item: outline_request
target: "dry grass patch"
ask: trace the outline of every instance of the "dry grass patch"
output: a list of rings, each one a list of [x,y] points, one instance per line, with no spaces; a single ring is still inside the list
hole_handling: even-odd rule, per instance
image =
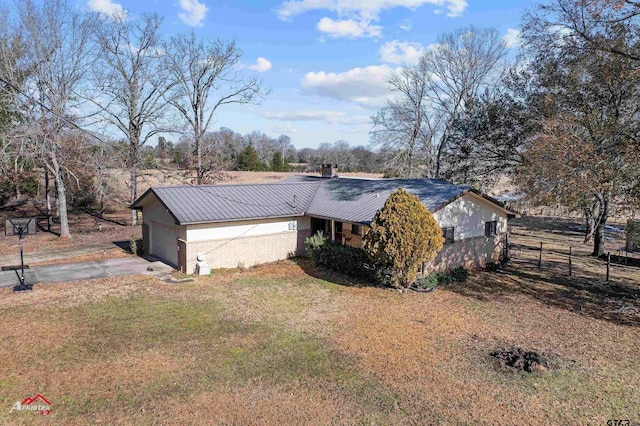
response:
[[[598,303],[616,300],[616,292],[598,300],[591,287],[575,288],[554,280],[554,272],[512,268],[498,273],[473,273],[469,281],[426,294],[357,286],[349,280],[313,268],[307,261],[282,261],[246,270],[223,270],[186,284],[163,284],[154,278],[139,276],[35,287],[33,291],[19,294],[0,289],[0,307],[4,320],[0,325],[0,423],[33,423],[31,412],[16,417],[7,410],[17,400],[40,392],[52,401],[52,417],[40,420],[54,424],[276,424],[288,423],[351,424],[498,424],[603,423],[616,417],[639,421],[640,379],[636,361],[640,348],[637,325],[620,311],[607,316],[598,311]],[[489,353],[505,346],[517,346],[543,354],[552,368],[549,372],[530,374],[504,369]],[[632,289],[635,281],[619,283]]]
[[[49,284],[39,284],[34,286],[31,291],[14,293],[11,288],[0,289],[0,309],[6,312],[21,310],[26,319],[37,320],[37,313],[43,309],[61,309],[86,305],[88,303],[101,301],[104,297],[120,297],[125,298],[143,291],[153,291],[157,286],[158,280],[152,276],[139,275],[135,276],[115,277],[86,281]]]
[[[521,296],[520,304],[510,300],[477,301],[447,290],[440,290],[428,295],[406,294],[381,299],[370,294],[380,292],[375,289],[353,290],[348,297],[353,301],[338,321],[342,324],[336,338],[339,348],[359,359],[359,369],[371,372],[404,397],[397,404],[407,413],[411,422],[480,423],[488,424],[513,423],[526,424],[599,422],[611,418],[636,416],[635,407],[639,406],[640,374],[633,368],[633,354],[640,350],[636,329],[596,320],[530,301]],[[551,355],[557,369],[547,373],[530,375],[502,371],[488,353],[505,343],[514,344]]]
[[[79,256],[69,257],[58,259],[39,262],[29,262],[29,266],[33,267],[36,266],[55,265],[60,264],[76,263],[94,261],[132,257],[132,255],[128,252],[119,248],[115,248],[108,250],[104,250],[100,252]]]
[[[3,404],[10,404],[37,390],[52,401],[52,417],[56,423],[85,424],[102,420],[112,424],[173,422],[176,416],[186,416],[184,408],[193,403],[198,404],[206,394],[227,407],[209,413],[201,423],[219,423],[253,418],[247,408],[254,407],[257,418],[271,419],[265,423],[275,423],[287,417],[301,419],[349,419],[356,415],[373,420],[385,416],[377,408],[392,397],[371,378],[358,372],[350,358],[334,350],[326,340],[312,332],[297,330],[283,322],[277,311],[290,309],[303,315],[307,307],[304,291],[287,291],[301,285],[313,292],[313,280],[302,276],[281,288],[274,282],[256,283],[250,273],[230,284],[232,291],[252,287],[257,291],[243,295],[242,303],[251,304],[256,312],[260,310],[259,300],[265,308],[258,318],[238,316],[239,306],[233,306],[227,289],[204,281],[182,286],[163,285],[154,280],[139,281],[130,289],[114,282],[95,281],[99,296],[93,295],[91,286],[75,284],[76,297],[73,303],[67,303],[65,297],[74,284],[47,287],[59,290],[61,294],[40,305],[37,300],[53,290],[33,292],[18,306],[8,307],[13,319],[5,325],[13,330],[34,312],[43,324],[58,324],[57,328],[45,328],[55,334],[45,346],[23,336],[20,344],[2,354],[10,361],[0,367],[0,373],[10,379],[2,383]],[[26,416],[12,416],[0,410],[0,422],[27,420]],[[2,330],[3,339],[19,339],[21,335]],[[325,295],[319,299],[332,303]],[[293,323],[293,314],[286,321]]]
[[[81,245],[119,241],[123,241],[127,243],[133,234],[137,239],[141,239],[141,226],[127,226],[128,212],[124,204],[120,212],[107,215],[109,220],[98,220],[102,225],[102,230],[98,229],[95,217],[88,213],[79,211],[70,211],[69,216],[69,223],[72,239],[62,239],[58,237],[59,225],[55,224],[51,233],[39,229],[36,235],[24,237],[23,248],[25,253],[71,247]],[[15,236],[4,236],[4,231],[0,236],[0,256],[19,254],[19,238]],[[11,217],[32,217],[41,215],[33,205],[26,204],[20,207],[0,212],[0,219]]]
[[[174,424],[214,424],[272,425],[295,424],[330,424],[335,422],[338,414],[343,410],[344,402],[326,398],[320,391],[308,390],[299,390],[294,393],[287,389],[280,389],[276,386],[270,387],[256,385],[246,388],[202,393],[193,395],[186,401],[170,405],[164,409],[164,417]]]

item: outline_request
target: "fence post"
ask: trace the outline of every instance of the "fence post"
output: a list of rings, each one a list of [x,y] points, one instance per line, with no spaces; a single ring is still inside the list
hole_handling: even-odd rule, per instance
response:
[[[505,264],[509,256],[508,237],[508,233],[509,232],[505,233],[505,241],[504,254]]]
[[[608,252],[607,255],[606,275],[606,282],[608,283],[610,279],[610,252]]]
[[[544,243],[540,242],[539,256],[538,263],[538,269],[542,268],[541,267],[542,248],[543,244]]]
[[[569,246],[569,275],[571,278],[572,274],[572,248],[573,247]]]

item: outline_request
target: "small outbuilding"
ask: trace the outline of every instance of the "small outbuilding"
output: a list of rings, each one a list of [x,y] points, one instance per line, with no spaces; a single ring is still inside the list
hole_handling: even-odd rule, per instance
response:
[[[212,268],[246,267],[304,254],[304,239],[320,230],[339,243],[359,247],[375,214],[384,204],[390,194],[400,187],[417,196],[433,214],[443,231],[445,245],[431,264],[425,266],[430,270],[440,270],[460,265],[481,266],[492,260],[497,260],[504,247],[508,224],[507,219],[512,213],[499,202],[464,185],[455,185],[439,179],[367,179],[338,177],[331,173],[324,173],[323,177],[295,176],[279,183],[244,185],[191,185],[150,188],[131,206],[143,212],[143,249],[186,273],[194,273],[197,254],[203,254]]]

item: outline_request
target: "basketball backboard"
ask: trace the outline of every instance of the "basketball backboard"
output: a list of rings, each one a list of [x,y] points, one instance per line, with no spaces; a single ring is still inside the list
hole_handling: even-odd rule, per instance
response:
[[[37,232],[37,222],[35,218],[10,218],[5,220],[5,236],[22,235],[22,236],[31,235],[35,235]]]

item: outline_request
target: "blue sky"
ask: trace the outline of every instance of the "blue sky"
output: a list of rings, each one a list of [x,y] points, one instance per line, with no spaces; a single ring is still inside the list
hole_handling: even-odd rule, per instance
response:
[[[164,17],[163,34],[168,35],[194,30],[196,34],[214,39],[235,40],[244,53],[242,61],[243,72],[258,73],[271,92],[260,105],[231,106],[220,111],[212,128],[228,127],[243,134],[253,130],[261,130],[271,136],[289,135],[297,148],[317,147],[320,143],[346,139],[352,146],[369,145],[370,117],[382,106],[389,95],[385,82],[391,72],[418,57],[421,49],[434,42],[439,33],[452,31],[462,26],[493,27],[505,35],[508,44],[517,50],[517,36],[522,14],[535,4],[535,0],[290,0],[286,1],[258,0],[158,0],[154,1],[126,0],[90,0],[82,6],[108,14],[124,8],[132,19],[144,11],[154,11]]]

